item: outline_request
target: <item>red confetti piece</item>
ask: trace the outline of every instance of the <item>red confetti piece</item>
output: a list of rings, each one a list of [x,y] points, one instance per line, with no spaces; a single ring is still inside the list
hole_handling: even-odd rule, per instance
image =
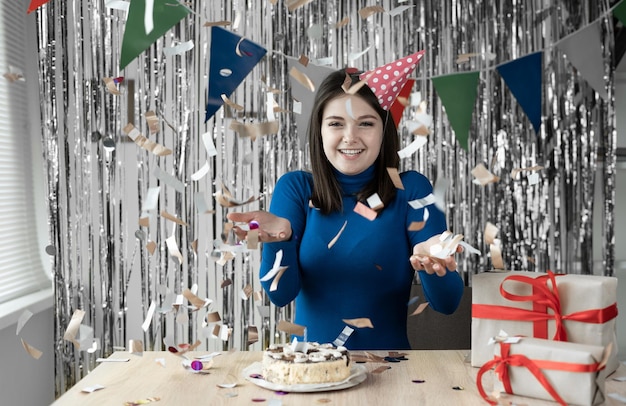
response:
[[[264,402],[267,400],[263,398],[253,398],[252,401],[255,402]]]

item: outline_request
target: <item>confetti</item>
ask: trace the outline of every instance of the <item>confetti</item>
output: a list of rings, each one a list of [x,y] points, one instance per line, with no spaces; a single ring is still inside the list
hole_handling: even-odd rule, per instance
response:
[[[374,210],[368,207],[362,203],[361,202],[357,202],[353,212],[355,212],[360,215],[369,220],[372,221],[376,219],[378,213]]]
[[[328,244],[328,249],[330,249],[337,241],[345,229],[347,225],[347,221],[345,221],[343,225],[337,234]]]
[[[288,0],[286,3],[287,8],[290,12],[295,10],[311,2],[313,0]]]
[[[315,92],[315,86],[309,77],[295,67],[292,67],[290,71],[289,70],[289,75],[295,79],[297,81],[303,86],[312,92]]]
[[[342,321],[349,325],[359,328],[363,328],[367,327],[370,328],[374,328],[373,324],[369,318],[356,318],[354,319],[342,319]]]
[[[35,359],[39,359],[43,353],[41,351],[30,345],[23,339],[20,339],[23,347],[29,355]]]
[[[375,14],[380,13],[384,13],[385,11],[383,7],[379,6],[367,6],[369,7],[364,7],[360,9],[358,13],[362,19],[366,19]]]
[[[290,334],[300,336],[304,336],[305,334],[305,327],[300,325],[285,321],[286,320],[280,320],[276,328],[277,330]]]
[[[166,156],[172,154],[172,150],[167,148],[162,145],[148,139],[144,136],[135,128],[133,124],[129,123],[122,129],[132,141],[133,140],[137,145],[146,150],[158,156]]]
[[[150,397],[148,398],[142,399],[135,401],[124,402],[124,406],[135,406],[142,405],[158,401],[160,400],[160,397]]]
[[[420,379],[416,379],[411,381],[414,383],[423,383],[426,381],[421,379]]]
[[[77,309],[74,312],[66,330],[63,337],[64,339],[73,343],[76,349],[80,349],[80,345],[75,338],[76,336],[82,321],[85,314],[84,310]]]

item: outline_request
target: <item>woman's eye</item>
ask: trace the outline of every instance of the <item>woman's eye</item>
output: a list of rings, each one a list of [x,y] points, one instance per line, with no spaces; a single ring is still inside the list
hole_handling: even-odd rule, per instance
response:
[[[369,127],[371,127],[375,125],[373,122],[363,122],[359,124],[362,126]]]
[[[339,122],[329,122],[328,125],[330,127],[336,127],[341,126],[341,123]]]

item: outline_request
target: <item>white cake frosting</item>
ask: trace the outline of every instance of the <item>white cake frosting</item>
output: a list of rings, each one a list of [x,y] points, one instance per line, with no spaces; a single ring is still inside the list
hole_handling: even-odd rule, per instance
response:
[[[307,384],[316,384],[340,382],[350,377],[350,359],[348,350],[342,346],[336,347],[331,344],[321,344],[312,342],[299,343],[295,342],[291,344],[273,344],[263,353],[263,367],[262,374],[265,380],[269,382],[286,385]]]

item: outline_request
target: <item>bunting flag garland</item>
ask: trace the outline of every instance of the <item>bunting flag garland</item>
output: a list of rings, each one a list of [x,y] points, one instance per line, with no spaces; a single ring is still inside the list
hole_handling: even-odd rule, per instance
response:
[[[190,11],[187,7],[175,0],[149,0],[152,7],[147,7],[146,0],[134,0],[130,2],[127,22],[126,21],[121,51],[120,64],[120,70],[124,69],[126,66],[167,32],[171,28],[188,15]]]
[[[497,69],[499,73],[531,122],[536,133],[538,133],[541,125],[542,99],[542,52],[536,52],[498,66]]]
[[[413,79],[408,79],[404,85],[399,93],[397,98],[390,107],[390,112],[395,124],[397,128],[400,121],[404,110],[406,106],[405,102],[402,99],[408,100],[410,96],[415,80]]]
[[[49,2],[49,0],[31,0],[27,13],[29,14],[34,11],[41,6]]]
[[[468,141],[472,118],[477,95],[477,88],[479,76],[479,71],[474,71],[435,77],[431,79],[434,87],[442,103],[451,126],[460,145],[466,150],[468,149]]]
[[[626,1],[621,1],[613,10],[613,14],[625,27],[626,25]]]
[[[569,36],[560,42],[557,46],[566,56],[567,58],[589,84],[604,100],[608,100],[608,94],[604,77],[604,67],[602,53],[602,46],[599,22],[595,22]]]
[[[224,103],[223,94],[229,97],[232,93],[265,55],[266,49],[223,28],[216,26],[211,27],[209,79],[208,86],[208,102],[206,108],[205,122],[211,118]]]

